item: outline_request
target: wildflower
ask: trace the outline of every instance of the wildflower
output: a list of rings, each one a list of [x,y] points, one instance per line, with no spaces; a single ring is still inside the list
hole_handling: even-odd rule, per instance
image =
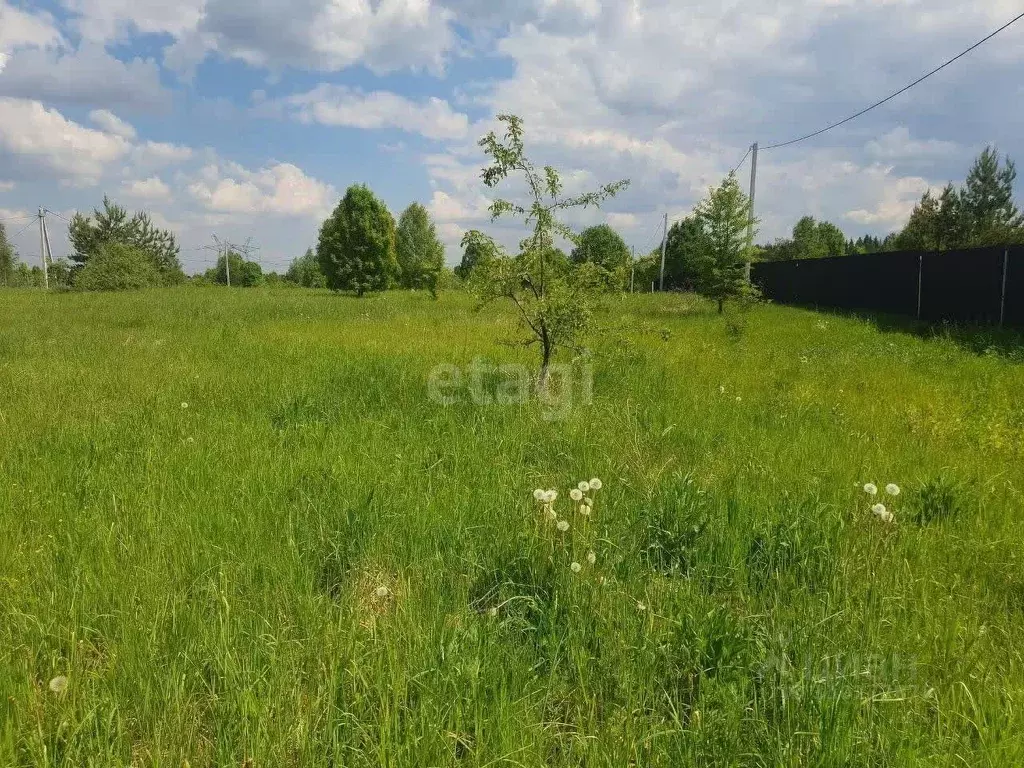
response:
[[[570,491],[570,498],[574,501],[579,502],[583,497],[583,493],[579,488],[575,488]]]
[[[884,522],[889,523],[893,522],[894,518],[893,514],[887,510],[884,504],[877,504],[872,507],[872,511],[874,515]]]
[[[587,555],[587,561],[591,566],[595,565],[596,561],[596,555],[593,551],[589,551]]]
[[[868,483],[863,486],[863,491],[869,495],[873,496],[877,495],[878,491],[877,487],[872,483]]]
[[[584,504],[579,507],[579,514],[585,517],[591,516],[592,511],[592,507],[588,505]]]
[[[187,402],[182,402],[180,406],[182,410],[188,409],[189,406]]]
[[[48,686],[51,691],[56,694],[63,694],[66,690],[68,686],[68,677],[60,675],[50,679]]]
[[[637,610],[640,612],[644,612],[647,610],[647,606],[642,602],[638,601],[637,604]]]
[[[598,478],[594,478],[590,480],[589,485],[590,489],[597,491],[601,490],[602,486],[602,481]]]
[[[566,520],[562,520],[557,523],[557,528],[560,532],[564,533],[568,531],[570,527],[570,523]]]
[[[497,617],[498,613],[498,608],[496,607],[491,607],[488,611],[489,616],[493,617]]]
[[[573,562],[570,567],[573,573],[577,574],[581,572],[582,566],[577,562]]]
[[[378,598],[383,599],[389,596],[390,592],[387,586],[382,585],[377,588],[375,593]]]
[[[533,493],[533,496],[535,500],[539,502],[543,502],[545,498],[546,492],[542,489],[537,488]]]
[[[557,490],[552,489],[545,492],[544,497],[544,502],[549,504],[553,503],[557,499],[558,495]]]
[[[587,493],[590,489],[590,484],[586,481],[581,481],[577,487],[583,493]]]
[[[900,495],[901,491],[900,487],[895,484],[891,483],[886,486],[886,493],[891,496],[896,496]]]

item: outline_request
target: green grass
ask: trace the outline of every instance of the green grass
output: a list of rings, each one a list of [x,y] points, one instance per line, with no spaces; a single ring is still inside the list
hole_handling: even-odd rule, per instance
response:
[[[1004,357],[972,354],[951,341],[884,332],[865,321],[771,306],[724,318],[691,297],[647,297],[612,301],[601,321],[627,330],[602,336],[595,345],[593,402],[551,421],[538,405],[439,405],[427,396],[431,368],[476,358],[534,363],[530,352],[494,343],[513,332],[512,316],[498,307],[477,315],[465,297],[391,294],[358,300],[312,291],[236,291],[186,288],[121,295],[1,293],[0,305],[0,766],[103,766],[753,766],[1018,765],[1024,763],[1024,533],[1021,516],[1024,481],[1024,367]],[[604,481],[590,525],[573,516],[567,489],[593,475]],[[862,484],[900,484],[892,527],[873,518]],[[556,509],[574,525],[564,538],[541,519],[531,495],[536,486],[561,490]],[[57,674],[69,678],[63,695],[47,688]]]

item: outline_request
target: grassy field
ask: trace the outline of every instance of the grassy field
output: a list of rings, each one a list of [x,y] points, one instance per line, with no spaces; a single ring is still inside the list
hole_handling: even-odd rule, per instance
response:
[[[430,371],[439,364],[534,362],[528,351],[495,343],[513,333],[513,316],[495,307],[477,315],[466,297],[391,294],[358,300],[317,291],[183,289],[116,295],[0,293],[0,766],[609,766],[1004,766],[1024,764],[1024,401],[1024,366],[1004,356],[976,354],[953,342],[882,331],[865,321],[771,306],[724,318],[692,297],[638,297],[609,303],[591,361],[592,403],[578,393],[566,418],[554,419],[537,404],[440,403],[428,396]],[[577,514],[568,489],[592,476],[603,480],[590,521]],[[572,527],[561,533],[533,500],[534,488],[559,489],[555,510]],[[867,482],[900,485],[899,497],[866,495]],[[880,500],[896,515],[888,525],[870,512]],[[486,391],[499,394],[504,380],[494,373]]]

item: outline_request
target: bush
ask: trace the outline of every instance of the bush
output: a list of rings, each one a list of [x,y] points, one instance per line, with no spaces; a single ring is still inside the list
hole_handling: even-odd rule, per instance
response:
[[[106,243],[100,247],[94,256],[79,271],[74,280],[76,289],[88,291],[110,291],[139,289],[156,286],[161,283],[161,277],[151,258],[143,251],[121,243]]]

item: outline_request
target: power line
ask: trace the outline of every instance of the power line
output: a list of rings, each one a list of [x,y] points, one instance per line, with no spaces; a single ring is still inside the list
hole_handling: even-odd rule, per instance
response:
[[[764,150],[769,150],[789,146],[817,136],[851,121],[884,104],[909,90],[963,57],[1011,26],[1024,17],[1024,12],[973,45],[913,82],[870,106],[840,121],[812,133],[787,141],[760,148]]]
[[[36,222],[30,221],[29,223],[15,234],[11,236],[11,239],[17,238]],[[38,216],[32,216],[31,219],[36,220],[38,219]]]
[[[747,151],[737,165],[733,169],[731,173],[735,174],[743,164],[752,151],[752,146],[748,147]]]

